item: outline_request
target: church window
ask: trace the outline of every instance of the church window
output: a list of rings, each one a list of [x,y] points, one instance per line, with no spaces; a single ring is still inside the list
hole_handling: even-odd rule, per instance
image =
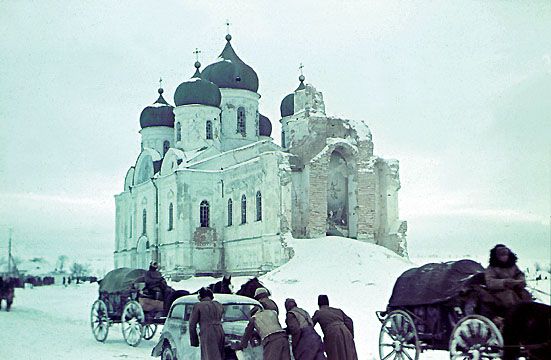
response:
[[[129,219],[129,229],[128,238],[132,238],[133,226],[133,222],[132,215]]]
[[[181,141],[181,125],[178,121],[176,124],[176,141]]]
[[[170,203],[168,211],[168,229],[169,231],[173,229],[173,205],[174,204]]]
[[[256,196],[256,221],[261,221],[262,219],[262,196],[260,191],[257,191]]]
[[[147,219],[147,213],[146,209],[143,209],[142,216],[142,235],[146,235]]]
[[[200,226],[203,227],[209,227],[209,203],[205,200],[203,200],[200,205]]]
[[[256,129],[256,136],[259,136],[260,132],[259,123],[259,113],[257,110],[256,115],[255,127]]]
[[[232,199],[229,199],[228,202],[227,217],[228,215],[227,224],[228,226],[232,226],[233,220],[233,204]]]
[[[243,136],[246,136],[246,121],[245,110],[243,107],[239,107],[237,111],[237,133],[239,133]]]
[[[246,196],[243,194],[241,198],[241,224],[245,224],[247,220],[247,213],[246,215],[247,209],[247,203]]]
[[[163,144],[163,154],[166,154],[170,147],[170,142],[168,141],[164,141]]]
[[[281,143],[283,148],[287,147],[286,146],[285,132],[283,131],[282,130],[281,137]]]
[[[212,123],[209,119],[206,123],[206,139],[213,139],[212,124]]]

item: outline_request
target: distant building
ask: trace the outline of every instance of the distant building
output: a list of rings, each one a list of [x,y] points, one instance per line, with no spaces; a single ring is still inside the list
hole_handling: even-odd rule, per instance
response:
[[[281,102],[282,145],[275,144],[271,138],[272,126],[270,120],[259,112],[258,77],[254,70],[237,56],[231,44],[231,35],[226,35],[227,43],[219,58],[200,72],[199,62],[192,78],[180,84],[174,94],[175,108],[165,100],[162,87],[156,102],[143,110],[140,117],[142,148],[134,166],[128,170],[124,184],[124,191],[115,196],[116,214],[115,266],[146,267],[152,259],[156,259],[165,273],[182,275],[231,273],[240,274],[254,274],[268,271],[285,263],[294,253],[287,243],[288,238],[314,238],[327,235],[339,235],[382,245],[400,254],[406,251],[406,223],[398,218],[398,191],[400,187],[398,161],[383,159],[373,155],[373,144],[370,130],[363,122],[326,116],[322,95],[301,76],[299,86]]]

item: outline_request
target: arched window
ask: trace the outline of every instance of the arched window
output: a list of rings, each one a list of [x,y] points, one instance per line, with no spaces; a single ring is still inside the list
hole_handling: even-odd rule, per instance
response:
[[[285,148],[286,146],[285,133],[283,130],[281,134],[281,139],[282,147]]]
[[[260,132],[259,123],[259,115],[260,117],[258,110],[256,113],[255,125],[256,131],[256,136],[259,136]]]
[[[261,221],[262,219],[262,196],[260,191],[257,191],[256,196],[256,221]]]
[[[209,203],[205,200],[203,200],[200,205],[200,226],[203,227],[209,227]]]
[[[169,231],[173,229],[173,205],[174,204],[170,203],[168,211],[168,229]]]
[[[232,199],[230,199],[228,200],[227,211],[227,224],[228,226],[232,226],[233,220],[233,204]]]
[[[246,121],[245,110],[243,107],[239,107],[237,111],[237,133],[239,133],[243,136],[246,136]]]
[[[206,125],[206,139],[213,139],[212,124],[213,123],[209,120],[207,120]]]
[[[181,125],[178,121],[176,124],[176,141],[181,141]]]
[[[163,144],[163,154],[167,154],[165,153],[169,150],[170,146],[170,142],[168,141],[164,141]]]
[[[144,207],[142,214],[142,235],[146,235],[147,221],[147,213],[145,208]]]
[[[247,203],[246,196],[243,194],[241,198],[241,224],[245,224],[247,220],[247,213],[246,215],[247,209]]]

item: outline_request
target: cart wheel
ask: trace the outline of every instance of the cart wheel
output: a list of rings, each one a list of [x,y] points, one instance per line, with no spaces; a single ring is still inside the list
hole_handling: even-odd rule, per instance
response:
[[[146,324],[143,328],[143,338],[146,340],[151,340],[154,336],[157,330],[157,324]]]
[[[93,334],[96,340],[100,342],[104,342],[108,335],[110,323],[108,316],[107,307],[104,301],[97,299],[93,304],[91,310],[90,317],[90,321]]]
[[[450,340],[450,359],[500,359],[503,355],[503,339],[501,334],[493,322],[484,316],[476,315],[470,315],[460,320],[456,325],[452,332]]]
[[[132,300],[127,303],[124,307],[121,318],[121,325],[123,336],[125,340],[129,345],[133,346],[137,346],[140,342],[142,338],[142,331],[143,323],[145,318],[144,314],[143,309],[139,303]]]
[[[379,354],[381,360],[390,360],[394,359],[405,360],[418,360],[420,352],[420,347],[417,332],[412,318],[407,312],[400,310],[396,310],[389,313],[382,323],[379,339]]]

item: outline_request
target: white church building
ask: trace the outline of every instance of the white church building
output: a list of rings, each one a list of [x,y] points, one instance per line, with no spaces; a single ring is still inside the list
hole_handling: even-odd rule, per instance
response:
[[[157,260],[165,274],[175,276],[231,273],[236,274],[257,274],[269,271],[283,264],[294,254],[287,240],[337,235],[381,245],[401,254],[405,254],[407,223],[399,219],[398,210],[399,170],[398,161],[374,157],[371,131],[364,122],[326,116],[323,96],[300,75],[298,87],[281,101],[281,145],[274,143],[271,137],[272,127],[270,120],[259,112],[258,77],[254,70],[238,57],[231,45],[231,36],[227,34],[225,47],[216,62],[200,71],[200,62],[195,63],[195,74],[176,88],[173,107],[166,101],[161,87],[157,101],[143,110],[140,117],[141,151],[134,165],[129,168],[124,181],[124,191],[115,196],[116,208],[115,267],[135,267],[146,268],[151,260]]]

